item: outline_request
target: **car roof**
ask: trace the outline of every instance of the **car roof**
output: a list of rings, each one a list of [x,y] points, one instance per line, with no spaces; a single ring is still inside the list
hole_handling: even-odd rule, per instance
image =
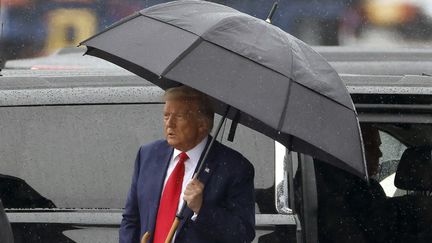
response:
[[[50,56],[37,58],[8,61],[3,71],[0,86],[1,89],[20,88],[51,88],[71,87],[94,86],[130,86],[137,85],[148,86],[152,84],[124,69],[104,60],[91,56],[84,56],[85,49],[81,48],[66,48]]]
[[[348,89],[351,94],[377,94],[400,95],[428,95],[432,94],[432,76],[410,75],[399,76],[385,75],[363,75],[341,74],[341,78],[343,79],[346,84]]]
[[[322,55],[339,74],[347,86],[350,94],[400,94],[427,95],[431,94],[432,88],[432,50],[425,48],[396,48],[388,49],[350,46],[340,47],[317,46],[313,48]]]
[[[161,103],[163,91],[146,80],[135,75],[128,71],[101,59],[90,56],[83,56],[85,49],[81,48],[70,48],[46,57],[8,61],[1,73],[0,82],[0,106],[52,105],[71,104],[109,104],[132,103]]]
[[[401,47],[383,48],[378,48],[351,46],[314,46],[313,49],[321,54],[327,61],[332,62],[368,62],[372,61],[381,62],[383,61],[388,62],[432,62],[432,50],[429,48],[405,48]]]
[[[396,94],[427,95],[432,94],[432,77],[426,72],[432,72],[432,50],[424,49],[370,49],[354,47],[314,47],[314,49],[327,59],[332,66],[337,70],[351,94]],[[6,68],[1,72],[0,83],[0,90],[64,89],[92,87],[106,88],[123,87],[138,87],[151,90],[159,95],[162,91],[149,82],[113,64],[101,59],[90,56],[83,56],[86,48],[68,48],[46,57],[10,61],[6,63]]]

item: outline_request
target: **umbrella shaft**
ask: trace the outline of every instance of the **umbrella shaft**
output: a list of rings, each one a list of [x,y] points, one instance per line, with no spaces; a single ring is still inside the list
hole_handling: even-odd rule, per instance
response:
[[[277,8],[278,4],[277,0],[276,3],[275,1],[266,20],[265,21],[271,24],[273,16]]]
[[[198,178],[198,177],[201,172],[203,168],[204,162],[206,159],[214,142],[220,131],[222,126],[226,119],[228,114],[231,107],[232,106],[227,106],[226,110],[219,123],[214,135],[213,135],[212,139],[206,149],[205,152],[204,156],[200,159],[199,163],[199,167],[193,178],[194,179]],[[176,215],[176,220],[179,220],[183,219],[184,215],[184,211],[187,205],[187,203],[188,202],[184,201],[181,209]],[[175,227],[174,231],[174,233],[176,229]]]

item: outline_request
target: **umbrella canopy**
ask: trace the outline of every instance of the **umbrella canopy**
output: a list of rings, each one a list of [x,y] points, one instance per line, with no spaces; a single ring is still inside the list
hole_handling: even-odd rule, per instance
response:
[[[240,112],[238,116],[239,122],[269,136],[280,142],[292,150],[308,154],[365,178],[366,173],[357,116],[352,101],[344,84],[333,68],[317,53],[306,44],[276,27],[263,21],[228,7],[210,2],[191,1],[176,1],[157,5],[143,10],[118,22],[104,31],[81,43],[87,46],[87,54],[99,57],[114,63],[150,81],[164,89],[182,84],[192,87],[211,96],[216,104],[217,112],[222,113],[226,105],[232,106]]]

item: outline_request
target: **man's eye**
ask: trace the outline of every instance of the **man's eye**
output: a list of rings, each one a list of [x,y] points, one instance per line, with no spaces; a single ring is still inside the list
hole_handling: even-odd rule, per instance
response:
[[[183,114],[178,114],[174,117],[176,117],[176,119],[184,119],[185,117],[185,115]]]

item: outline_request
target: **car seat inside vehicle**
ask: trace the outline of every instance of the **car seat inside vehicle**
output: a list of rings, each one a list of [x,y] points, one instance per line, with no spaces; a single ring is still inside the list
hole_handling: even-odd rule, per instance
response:
[[[394,183],[396,187],[407,191],[406,195],[390,199],[397,211],[397,230],[398,238],[403,242],[432,242],[432,199],[431,195],[432,189],[432,146],[418,146],[408,148],[404,151],[397,169]]]
[[[317,177],[318,202],[319,242],[393,242],[394,239],[391,233],[394,228],[394,210],[388,206],[388,201],[378,182],[371,180],[370,183],[362,179],[330,165],[317,161],[316,160],[315,165]]]
[[[351,179],[346,177],[346,173],[334,167],[316,160],[315,165],[317,181],[318,205],[318,226],[319,242],[345,242],[351,238],[355,240],[355,242],[368,242],[365,233],[355,219],[355,216],[348,204],[346,196],[348,191],[347,182]]]

